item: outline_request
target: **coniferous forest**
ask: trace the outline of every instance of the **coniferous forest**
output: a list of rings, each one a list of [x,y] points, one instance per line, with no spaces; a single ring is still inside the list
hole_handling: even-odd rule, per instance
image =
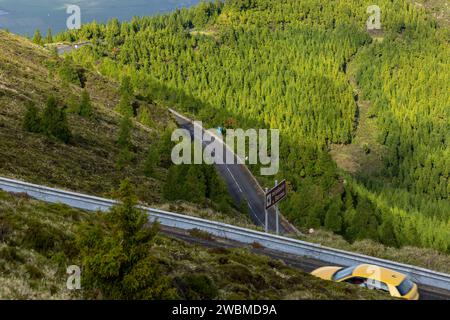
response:
[[[412,2],[381,0],[377,2],[382,11],[382,32],[376,37],[366,31],[367,8],[373,1],[265,0],[229,0],[202,3],[195,7],[153,17],[134,18],[129,22],[122,23],[114,19],[105,24],[89,23],[79,29],[55,35],[57,41],[90,41],[89,45],[71,53],[75,62],[119,81],[125,79],[134,94],[152,102],[175,108],[205,122],[208,127],[281,129],[281,167],[277,179],[288,180],[290,197],[281,206],[282,213],[299,228],[325,228],[343,236],[348,240],[372,239],[393,247],[411,246],[428,247],[450,254],[450,44],[450,31]],[[370,101],[369,117],[376,123],[376,140],[385,150],[379,154],[380,168],[373,172],[345,173],[333,160],[329,150],[335,145],[351,145],[360,122],[359,100]],[[197,174],[192,168],[170,169],[171,176]],[[184,191],[182,196],[189,199],[201,196]],[[274,182],[262,177],[262,181],[268,185]],[[352,76],[358,88],[351,85]],[[364,153],[372,152],[367,145]]]

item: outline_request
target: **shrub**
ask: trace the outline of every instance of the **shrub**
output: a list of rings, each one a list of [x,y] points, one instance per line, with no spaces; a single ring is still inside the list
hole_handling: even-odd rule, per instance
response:
[[[15,247],[10,247],[9,246],[2,248],[0,251],[0,260],[4,260],[6,261],[13,262],[24,263],[25,261],[25,259]]]
[[[371,150],[368,144],[366,143],[364,143],[363,146],[363,150],[365,154],[370,154]]]
[[[12,231],[12,229],[8,221],[2,217],[0,217],[0,242],[5,242]]]
[[[23,129],[28,132],[37,133],[41,132],[41,120],[38,109],[33,102],[28,102],[26,105],[26,110],[27,108],[23,122]]]
[[[196,275],[188,275],[183,278],[176,278],[175,282],[185,299],[190,300],[212,300],[218,297],[218,290],[214,282],[207,275],[201,274]]]
[[[250,215],[249,214],[249,208],[248,203],[246,197],[242,198],[239,204],[239,211],[246,216]]]
[[[30,279],[40,279],[44,277],[44,273],[38,268],[35,266],[30,264],[26,264],[25,267],[26,272],[29,276]]]
[[[52,136],[66,143],[70,141],[71,137],[71,133],[68,124],[66,113],[64,109],[58,107],[57,100],[52,96],[50,96],[47,101],[47,104],[43,114],[42,121],[42,131],[48,136]]]
[[[148,127],[155,127],[155,124],[151,117],[151,115],[149,109],[146,107],[141,107],[140,109],[139,107],[139,112],[138,116],[139,122]]]
[[[63,249],[68,251],[70,248],[70,238],[61,231],[49,225],[41,223],[35,220],[30,221],[22,239],[22,244],[28,248],[33,249],[42,254],[48,254],[52,252],[56,252]]]
[[[83,117],[88,118],[86,117],[91,117],[93,113],[93,107],[91,103],[90,96],[87,90],[83,90],[80,102],[78,106],[77,114]]]
[[[67,83],[69,83],[74,84],[78,86],[83,86],[84,82],[83,76],[81,71],[74,67],[72,60],[69,58],[65,58],[59,68],[59,72],[58,73],[61,80]]]

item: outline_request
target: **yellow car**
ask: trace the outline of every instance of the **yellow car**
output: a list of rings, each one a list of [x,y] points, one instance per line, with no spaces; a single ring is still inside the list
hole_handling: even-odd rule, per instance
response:
[[[312,272],[311,274],[322,279],[338,282],[342,282],[354,284],[370,289],[375,289],[387,292],[394,297],[409,300],[419,300],[419,294],[417,285],[414,283],[405,275],[389,269],[373,265],[364,264],[346,268],[338,267],[322,267]]]

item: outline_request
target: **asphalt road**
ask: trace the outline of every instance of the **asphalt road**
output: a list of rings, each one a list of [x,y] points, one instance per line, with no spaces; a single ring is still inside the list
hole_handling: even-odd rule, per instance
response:
[[[192,244],[202,246],[208,248],[240,248],[244,247],[257,254],[260,254],[268,256],[274,259],[281,260],[287,265],[308,273],[320,267],[329,265],[329,263],[314,259],[282,253],[266,248],[256,248],[250,245],[228,240],[223,238],[213,237],[214,241],[197,238],[190,235],[188,231],[174,228],[162,227],[162,233],[170,237],[176,238]],[[419,285],[420,300],[450,300],[450,292],[445,290],[428,287]]]
[[[265,197],[263,192],[245,167],[235,161],[235,164],[215,164],[217,170],[225,182],[232,197],[236,204],[240,204],[243,199],[247,202],[251,219],[255,225],[265,227]],[[174,115],[180,127],[189,131],[192,139],[203,141],[202,137],[199,134],[195,135],[195,131],[192,123]],[[268,218],[269,232],[276,233],[276,216],[275,209],[271,208],[268,212]],[[295,233],[294,228],[280,218],[280,222],[279,226],[280,234]],[[231,158],[237,159],[228,149],[223,146],[223,156],[226,160],[227,154],[231,154]],[[209,143],[204,142],[202,147],[206,147]]]
[[[82,47],[91,44],[88,42],[83,42],[81,43],[68,45],[66,44],[57,44],[56,46],[58,54],[58,55],[62,55],[66,53],[68,53],[74,50],[77,50]]]

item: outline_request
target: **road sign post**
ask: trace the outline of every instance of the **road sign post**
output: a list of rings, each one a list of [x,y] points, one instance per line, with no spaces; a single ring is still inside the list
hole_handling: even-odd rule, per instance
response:
[[[278,204],[275,205],[276,219],[276,235],[279,235],[279,215]],[[278,180],[275,180],[275,186],[276,188],[278,184]]]
[[[277,203],[276,208],[276,234],[278,235],[280,234],[279,227],[279,208]]]
[[[266,213],[266,218],[267,216],[267,210],[274,206],[275,206],[276,216],[276,234],[278,235],[280,230],[279,229],[279,212],[278,203],[287,196],[286,182],[284,179],[279,185],[277,180],[275,183],[275,187],[268,191],[266,190],[266,203],[265,207]],[[266,233],[268,230],[268,226],[267,217],[266,220]]]
[[[267,233],[269,232],[268,217],[268,210],[269,209],[265,208],[265,232]],[[269,193],[268,192],[268,188],[266,186],[265,190],[265,194]]]

